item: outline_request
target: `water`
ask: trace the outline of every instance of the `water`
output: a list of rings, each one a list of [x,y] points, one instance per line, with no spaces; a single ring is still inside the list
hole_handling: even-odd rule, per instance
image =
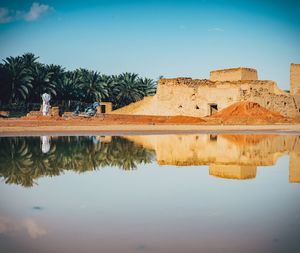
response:
[[[123,136],[119,137],[104,136],[78,137],[0,137],[0,252],[50,252],[93,252],[110,253],[160,252],[164,253],[215,252],[300,252],[300,136],[286,135],[227,135],[200,134],[194,135]]]

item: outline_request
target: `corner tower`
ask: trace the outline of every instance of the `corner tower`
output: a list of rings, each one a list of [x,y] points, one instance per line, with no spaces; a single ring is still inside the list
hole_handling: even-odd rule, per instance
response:
[[[293,62],[290,66],[290,94],[292,95],[296,95],[300,96],[300,64],[293,64]]]
[[[215,70],[210,72],[210,80],[213,81],[231,81],[250,80],[258,80],[258,77],[256,69],[240,67],[241,68],[233,68],[229,69]]]

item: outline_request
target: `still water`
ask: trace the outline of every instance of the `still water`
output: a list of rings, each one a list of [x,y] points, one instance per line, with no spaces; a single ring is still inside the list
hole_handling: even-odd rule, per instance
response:
[[[19,253],[43,252],[47,253],[62,252],[132,253],[145,252],[158,253],[227,252],[300,252],[300,136],[286,135],[227,135],[200,134],[194,135],[100,136],[79,136],[4,137],[0,138],[0,252],[6,253],[15,252]]]

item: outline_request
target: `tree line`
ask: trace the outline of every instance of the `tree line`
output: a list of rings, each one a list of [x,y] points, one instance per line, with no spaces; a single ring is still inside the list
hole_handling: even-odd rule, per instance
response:
[[[113,108],[116,109],[140,100],[145,96],[150,96],[155,94],[156,90],[156,83],[153,79],[140,77],[138,74],[128,72],[117,75],[106,75],[99,72],[82,68],[71,71],[67,70],[60,65],[39,63],[37,56],[31,53],[26,53],[22,55],[14,57],[7,57],[0,65],[0,105],[15,104],[40,103],[42,94],[46,92],[51,95],[52,99],[69,109],[71,102],[76,102],[91,103],[97,101],[108,101],[113,103]]]

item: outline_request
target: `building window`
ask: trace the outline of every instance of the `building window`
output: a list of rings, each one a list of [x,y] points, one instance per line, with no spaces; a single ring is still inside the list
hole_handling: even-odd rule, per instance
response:
[[[209,104],[209,111],[210,115],[212,115],[218,112],[218,105],[216,104]]]

